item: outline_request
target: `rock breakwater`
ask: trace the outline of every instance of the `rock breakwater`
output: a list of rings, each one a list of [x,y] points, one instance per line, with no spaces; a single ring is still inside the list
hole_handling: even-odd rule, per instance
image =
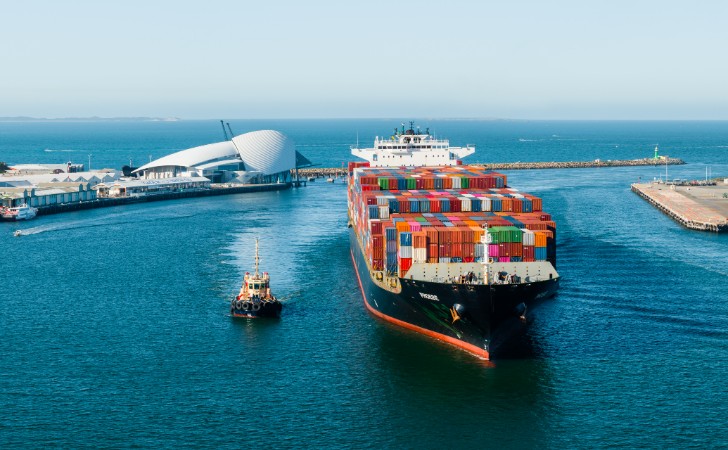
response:
[[[640,166],[682,165],[686,163],[682,160],[677,158],[662,158],[660,159],[648,158],[643,159],[627,160],[605,160],[583,161],[549,162],[521,162],[499,163],[470,163],[469,165],[479,166],[493,170],[519,170],[542,169],[561,169],[586,168]],[[298,170],[300,178],[306,178],[311,177],[318,178],[341,177],[346,175],[347,168],[307,168]]]

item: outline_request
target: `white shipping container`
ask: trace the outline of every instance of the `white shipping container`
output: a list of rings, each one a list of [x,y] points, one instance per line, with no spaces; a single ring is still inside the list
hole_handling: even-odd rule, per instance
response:
[[[413,247],[411,246],[400,246],[399,251],[399,257],[402,258],[413,258]]]
[[[522,238],[523,245],[534,246],[535,244],[535,235],[531,230],[525,229],[521,229],[523,233]]]
[[[389,217],[389,206],[379,206],[379,218],[382,219],[388,219]]]
[[[472,211],[471,206],[471,199],[464,197],[458,197],[461,201],[461,212],[470,212]]]

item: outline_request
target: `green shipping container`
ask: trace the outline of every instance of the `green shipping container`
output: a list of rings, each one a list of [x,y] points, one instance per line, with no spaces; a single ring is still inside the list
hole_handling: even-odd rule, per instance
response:
[[[518,228],[514,226],[495,226],[493,227],[489,227],[488,230],[492,235],[492,244],[509,243],[522,243],[522,231]]]

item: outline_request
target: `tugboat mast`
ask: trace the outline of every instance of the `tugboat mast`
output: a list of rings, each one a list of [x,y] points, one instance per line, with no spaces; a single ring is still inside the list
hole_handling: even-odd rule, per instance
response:
[[[259,276],[259,270],[258,272],[259,264],[258,244],[258,238],[256,238],[256,246],[255,251],[256,249],[255,256],[255,275],[254,275],[257,279]]]

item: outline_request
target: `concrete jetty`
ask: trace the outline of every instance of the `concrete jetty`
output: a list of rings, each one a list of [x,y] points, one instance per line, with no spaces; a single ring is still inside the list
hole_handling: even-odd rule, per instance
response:
[[[723,232],[728,231],[728,184],[720,184],[712,186],[698,186],[676,185],[660,183],[631,184],[631,190],[639,195],[676,221],[687,228],[704,231]]]
[[[478,166],[493,170],[519,170],[542,169],[562,169],[638,166],[649,166],[682,165],[686,163],[678,158],[642,158],[644,159],[626,160],[605,160],[583,161],[549,162],[525,162],[493,163],[489,164],[483,163],[469,163],[469,165]],[[313,168],[297,169],[301,178],[313,177],[322,178],[342,176],[346,176],[347,168]]]

